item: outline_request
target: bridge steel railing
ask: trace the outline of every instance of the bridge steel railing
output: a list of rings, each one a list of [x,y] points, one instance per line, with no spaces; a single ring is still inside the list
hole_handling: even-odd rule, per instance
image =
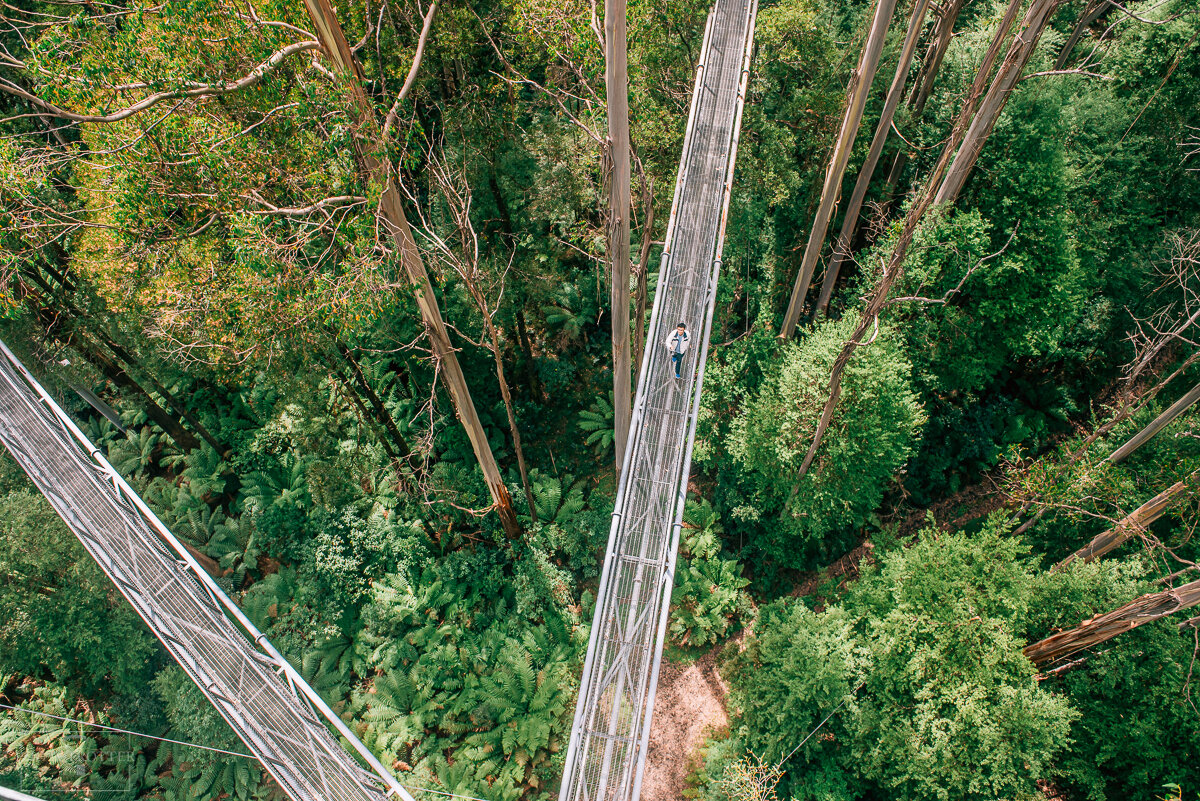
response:
[[[0,440],[154,633],[286,793],[296,801],[379,801],[394,794],[404,801],[413,799],[212,579],[117,472],[4,343],[0,344]],[[356,763],[325,725],[330,725],[371,769]]]
[[[566,757],[559,801],[634,801],[640,794],[683,515],[705,363],[710,338],[742,111],[748,78],[757,0],[717,0],[706,25],[652,314],[634,404],[628,444],[621,473],[584,670]],[[665,341],[680,321],[687,325],[693,346],[687,351],[681,379],[676,379]]]

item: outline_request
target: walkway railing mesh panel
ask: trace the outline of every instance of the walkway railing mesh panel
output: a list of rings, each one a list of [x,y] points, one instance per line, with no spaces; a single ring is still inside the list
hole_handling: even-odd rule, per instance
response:
[[[560,801],[625,801],[639,796],[673,577],[705,361],[715,301],[721,249],[756,12],[756,0],[717,0],[707,24],[646,349],[636,393],[630,438],[617,496],[588,651],[566,762]],[[665,341],[679,322],[685,322],[692,338],[680,379],[676,379]]]
[[[181,547],[174,553],[159,531],[162,525],[7,348],[0,342],[0,440],[163,644],[292,799],[299,801],[380,801],[384,796],[385,780],[363,768],[346,752],[315,713],[308,699],[295,691],[302,680],[283,660],[259,651],[221,608],[230,602],[198,574],[198,568]]]

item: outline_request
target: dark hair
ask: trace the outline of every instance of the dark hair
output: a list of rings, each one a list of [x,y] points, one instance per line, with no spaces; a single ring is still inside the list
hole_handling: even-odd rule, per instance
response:
[[[686,325],[682,322],[681,322],[676,326],[679,328],[685,328],[686,330]]]

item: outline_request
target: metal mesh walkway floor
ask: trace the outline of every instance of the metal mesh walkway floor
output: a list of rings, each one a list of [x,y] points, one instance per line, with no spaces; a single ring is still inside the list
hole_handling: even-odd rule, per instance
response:
[[[639,797],[668,612],[702,382],[710,333],[757,6],[756,0],[716,0],[705,31],[645,355],[643,359],[589,645],[565,766],[560,801],[631,801]],[[676,379],[665,341],[680,320],[687,325],[693,341],[684,361],[683,379]]]
[[[392,792],[409,801],[409,796],[189,555],[4,344],[0,345],[0,440],[175,659],[191,677],[288,795],[297,801],[379,801]],[[321,720],[324,716],[377,773],[364,770],[342,747]],[[232,615],[261,648],[261,652],[226,614]]]

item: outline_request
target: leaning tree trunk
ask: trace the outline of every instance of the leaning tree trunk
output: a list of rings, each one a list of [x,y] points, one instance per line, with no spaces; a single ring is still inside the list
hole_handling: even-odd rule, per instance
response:
[[[611,276],[611,318],[614,392],[614,437],[616,470],[621,471],[629,430],[632,403],[629,311],[631,182],[626,29],[626,0],[605,0],[605,72],[609,134],[607,148],[611,167],[609,195],[608,246]]]
[[[825,273],[816,307],[819,314],[827,309],[842,263],[847,259],[853,238],[857,230],[859,217],[865,196],[886,142],[895,113],[905,89],[906,82],[930,0],[916,0],[894,77],[886,98],[884,107],[870,146],[868,154],[861,168],[849,203],[846,210],[841,230],[832,253],[830,264]]]
[[[1063,69],[1068,61],[1071,53],[1087,28],[1113,7],[1111,0],[1091,0],[1079,18],[1069,38],[1062,48],[1056,61],[1054,69],[1059,70]]]
[[[874,18],[857,67],[850,77],[843,121],[830,158],[820,200],[779,335],[783,339],[790,338],[794,333],[801,314],[812,277],[834,209],[840,195],[841,183],[861,121],[865,105],[878,64],[886,35],[897,0],[877,0]]]
[[[921,193],[911,207],[883,273],[873,290],[856,327],[834,361],[828,388],[829,396],[822,410],[812,441],[799,470],[798,478],[804,476],[810,467],[839,402],[845,369],[857,348],[862,345],[867,333],[878,326],[878,317],[886,304],[891,289],[903,274],[904,261],[923,215],[935,201],[935,190],[945,187],[942,176],[946,174],[951,157],[958,152],[954,167],[963,162],[961,180],[965,181],[975,163],[975,158],[964,159],[960,146],[971,131],[977,130],[975,146],[981,148],[1012,91],[1006,77],[1013,72],[1019,74],[1027,63],[1050,16],[1046,7],[1051,11],[1068,0],[1035,0],[994,81],[976,112],[977,101],[991,64],[991,53],[998,50],[1011,24],[1010,14],[1020,6],[1021,0],[1013,0],[997,32],[947,142]]]
[[[917,121],[922,117],[924,108],[930,95],[945,55],[953,39],[954,25],[966,0],[952,0],[940,16],[934,36],[919,73],[909,105],[911,121]],[[908,159],[908,150],[902,147],[895,157],[886,179],[883,195],[885,205],[889,205]]]
[[[101,325],[93,325],[91,330],[96,339],[107,348],[124,367],[125,372],[131,368],[142,374],[153,390],[165,400],[181,421],[186,423],[211,445],[218,454],[225,455],[230,447],[218,440],[186,407],[177,397],[164,386],[130,353],[105,332]],[[42,289],[48,301],[52,300],[63,308],[75,323],[82,328],[89,317],[84,311],[54,291],[48,282],[34,271],[22,271],[22,276],[33,281]],[[54,273],[55,279],[65,292],[72,290],[64,275]]]
[[[201,447],[199,440],[182,426],[180,422],[159,405],[149,393],[125,369],[109,356],[77,325],[62,326],[63,317],[48,306],[48,299],[39,297],[38,293],[18,278],[16,284],[17,296],[24,301],[34,317],[50,336],[75,350],[98,370],[109,381],[139,399],[149,418],[155,423],[185,452]]]
[[[1101,557],[1119,547],[1131,538],[1143,531],[1172,507],[1183,500],[1186,495],[1200,486],[1200,470],[1197,470],[1184,479],[1176,483],[1140,506],[1113,527],[1096,536],[1086,545],[1052,567],[1051,572],[1061,570],[1076,561],[1089,562]]]
[[[356,103],[359,131],[353,138],[362,169],[368,178],[384,188],[379,203],[379,213],[384,226],[393,237],[406,275],[415,290],[416,299],[436,358],[460,420],[468,436],[505,532],[511,538],[521,535],[521,527],[471,397],[466,380],[451,343],[427,273],[404,212],[400,192],[371,103],[362,87],[363,76],[330,5],[328,0],[304,0],[321,45],[336,68],[345,78]]]
[[[640,372],[646,337],[646,322],[645,318],[648,305],[648,269],[652,244],[654,219],[653,196],[653,182],[645,176],[644,170],[639,170],[641,185],[643,212],[639,258],[636,274],[635,311],[633,334],[633,353],[632,362],[636,369]]]
[[[954,203],[963,187],[992,131],[999,116],[1035,49],[1042,33],[1054,14],[1067,0],[1034,0],[1025,17],[1021,31],[1016,37],[999,68],[986,97],[983,101],[934,200],[935,204]]]
[[[1146,442],[1195,403],[1200,397],[1200,384],[1197,384],[1183,396],[1105,459],[1106,462],[1115,464],[1122,461],[1138,449]]]
[[[1200,605],[1200,580],[1173,589],[1144,595],[1111,612],[1091,618],[1073,629],[1063,631],[1028,646],[1024,650],[1024,655],[1039,667],[1070,656],[1082,650],[1102,643],[1122,633],[1183,610]]]

